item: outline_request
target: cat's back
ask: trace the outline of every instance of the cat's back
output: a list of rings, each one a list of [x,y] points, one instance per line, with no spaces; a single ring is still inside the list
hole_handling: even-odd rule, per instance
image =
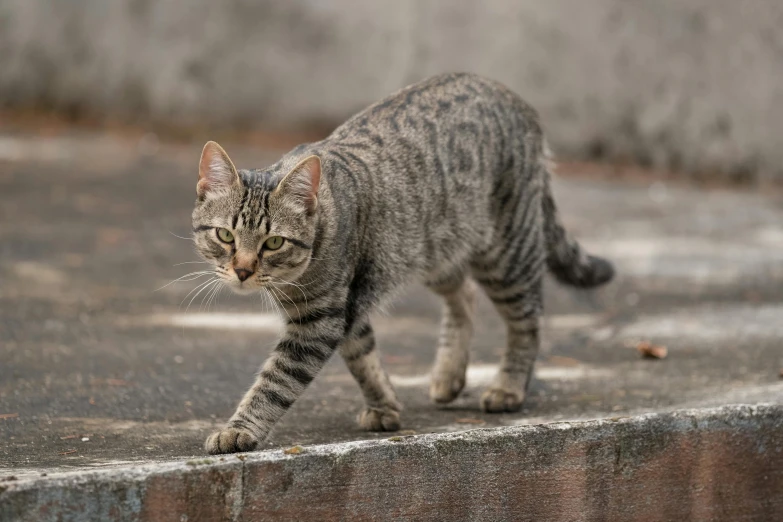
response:
[[[534,130],[540,130],[536,111],[517,94],[501,83],[472,73],[447,73],[434,76],[403,88],[366,108],[349,119],[333,132],[332,138],[338,140],[354,137],[374,136],[376,145],[386,145],[384,137],[392,140],[396,137],[414,139],[423,135],[432,140],[432,133],[447,133],[460,126],[473,125],[475,131],[484,131],[483,139],[493,138],[487,131],[508,133],[514,132],[521,122]]]

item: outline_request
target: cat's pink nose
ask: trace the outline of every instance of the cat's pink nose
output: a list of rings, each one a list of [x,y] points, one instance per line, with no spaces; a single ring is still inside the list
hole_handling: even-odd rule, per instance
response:
[[[237,275],[238,279],[242,282],[243,282],[251,276],[254,273],[249,270],[242,268],[236,268],[235,266],[234,270]]]

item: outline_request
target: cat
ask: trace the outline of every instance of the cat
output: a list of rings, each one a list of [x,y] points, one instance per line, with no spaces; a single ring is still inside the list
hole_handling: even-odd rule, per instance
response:
[[[339,352],[362,391],[367,406],[358,416],[358,424],[366,430],[391,431],[399,429],[401,405],[379,358],[369,314],[404,284],[419,281],[443,298],[443,318],[428,395],[435,403],[448,403],[458,396],[465,384],[477,289],[485,291],[507,324],[507,344],[496,378],[480,398],[480,407],[486,412],[514,412],[522,406],[539,346],[539,317],[542,311],[542,279],[547,268],[559,282],[585,288],[610,282],[615,272],[610,261],[588,255],[561,226],[551,191],[548,154],[537,112],[503,84],[468,73],[442,74],[402,89],[350,118],[323,141],[298,146],[269,168],[238,171],[224,150],[215,142],[207,142],[201,155],[193,222],[193,239],[202,258],[213,264],[217,280],[239,293],[269,292],[284,310],[285,332],[226,426],[208,437],[204,449],[212,454],[254,450],[335,352]]]

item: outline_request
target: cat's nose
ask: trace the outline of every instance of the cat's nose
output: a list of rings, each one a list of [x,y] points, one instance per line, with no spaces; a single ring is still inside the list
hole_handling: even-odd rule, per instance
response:
[[[237,275],[238,279],[242,282],[243,282],[251,276],[254,273],[249,270],[243,268],[239,268],[235,267],[234,270]]]

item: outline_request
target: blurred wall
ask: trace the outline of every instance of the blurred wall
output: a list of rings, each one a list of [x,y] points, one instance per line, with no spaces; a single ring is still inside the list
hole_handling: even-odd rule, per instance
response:
[[[694,171],[717,171],[741,178],[783,176],[783,0],[389,0],[366,2],[358,0],[0,0],[0,102],[6,107],[40,108],[181,125],[246,125],[269,128],[294,128],[316,123],[335,124],[358,109],[404,85],[441,71],[471,70],[506,82],[539,108],[557,153],[576,157],[599,156],[627,158]]]

